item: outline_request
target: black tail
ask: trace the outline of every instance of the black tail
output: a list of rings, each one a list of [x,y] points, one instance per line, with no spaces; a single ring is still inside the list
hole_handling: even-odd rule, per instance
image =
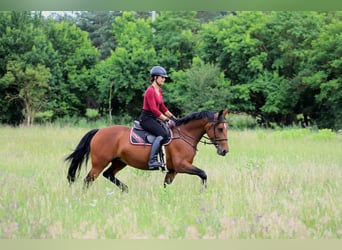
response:
[[[97,133],[99,129],[94,129],[85,134],[79,143],[76,148],[70,155],[65,158],[65,161],[71,161],[71,163],[69,167],[68,174],[67,178],[70,184],[74,182],[76,178],[76,172],[78,172],[78,176],[81,169],[81,166],[85,158],[86,160],[86,165],[88,160],[90,151],[90,144],[91,140],[96,133]]]

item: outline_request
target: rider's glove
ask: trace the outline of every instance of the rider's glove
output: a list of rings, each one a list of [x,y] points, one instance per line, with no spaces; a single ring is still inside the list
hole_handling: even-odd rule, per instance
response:
[[[178,119],[173,115],[171,118],[171,120],[175,122],[176,123]]]
[[[176,123],[175,125],[175,121],[167,119],[166,121],[165,119],[165,121],[168,126],[168,127],[172,128],[175,127]]]

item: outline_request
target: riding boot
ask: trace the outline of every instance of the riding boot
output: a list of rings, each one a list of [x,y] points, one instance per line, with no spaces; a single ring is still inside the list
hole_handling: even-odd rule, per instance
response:
[[[163,141],[163,137],[161,136],[157,136],[153,142],[151,148],[148,165],[150,170],[156,170],[163,166],[162,165],[160,162],[159,163],[157,157],[160,150],[161,144],[162,139]]]

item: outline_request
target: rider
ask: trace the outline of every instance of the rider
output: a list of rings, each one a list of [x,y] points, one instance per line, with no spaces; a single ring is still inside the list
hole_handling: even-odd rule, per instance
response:
[[[168,109],[165,105],[163,99],[161,86],[164,84],[165,80],[168,76],[166,71],[163,67],[159,66],[153,66],[150,72],[150,81],[152,84],[148,86],[145,92],[144,97],[143,106],[140,118],[140,123],[143,129],[155,135],[157,137],[152,144],[148,164],[150,170],[154,170],[163,166],[157,159],[157,155],[162,145],[162,143],[166,142],[168,134],[161,122],[165,122],[170,126],[168,127],[174,126],[174,122],[176,118]]]

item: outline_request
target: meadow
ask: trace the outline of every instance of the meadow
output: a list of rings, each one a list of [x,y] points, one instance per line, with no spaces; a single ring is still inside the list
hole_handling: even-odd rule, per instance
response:
[[[208,174],[208,188],[202,192],[199,177],[179,174],[171,185],[164,189],[163,185],[164,173],[143,171],[128,167],[116,176],[129,186],[129,193],[121,193],[117,187],[101,176],[93,184],[85,193],[82,188],[83,179],[90,167],[83,168],[75,185],[69,187],[66,177],[67,165],[64,161],[65,156],[71,152],[89,128],[48,126],[24,127],[16,128],[1,126],[0,131],[0,239],[7,239],[342,239],[342,135],[327,130],[313,131],[309,129],[229,131],[230,152],[226,157],[218,156],[214,146],[200,144],[195,160],[195,165],[203,169]]]

